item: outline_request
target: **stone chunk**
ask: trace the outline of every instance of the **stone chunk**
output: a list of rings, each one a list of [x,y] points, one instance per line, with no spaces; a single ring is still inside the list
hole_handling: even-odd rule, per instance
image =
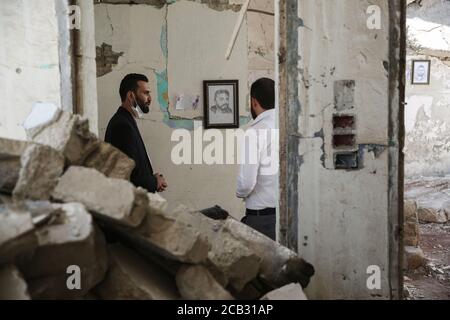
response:
[[[180,297],[176,287],[174,279],[169,276],[162,270],[155,266],[150,264],[140,256],[120,245],[108,245],[111,264],[110,268],[105,279],[96,289],[96,293],[101,299],[114,300],[174,300]]]
[[[307,300],[307,298],[302,289],[301,285],[297,283],[293,283],[283,287],[270,292],[265,295],[261,300]]]
[[[0,267],[0,300],[31,300],[28,292],[27,285],[20,272],[14,265],[9,264]]]
[[[57,210],[52,211],[51,218],[45,224],[36,230],[38,241],[38,246],[34,253],[21,258],[18,265],[28,282],[31,296],[35,299],[69,299],[80,298],[85,295],[103,279],[107,270],[108,260],[105,241],[101,232],[95,227],[92,217],[85,209],[83,205],[76,203],[52,206]],[[80,271],[80,278],[81,288],[76,290],[69,290],[67,284],[69,276],[67,272],[70,266],[76,266]]]
[[[25,151],[21,158],[21,169],[19,174],[19,178],[13,191],[13,198],[22,200],[26,199],[35,200],[48,200],[57,182],[57,179],[62,175],[64,168],[64,158],[59,152],[47,146],[39,145],[30,145]]]
[[[135,162],[119,150],[113,146],[109,144],[104,142],[100,142],[98,148],[93,152],[87,156],[83,163],[83,167],[93,168],[97,170],[107,176],[107,177],[119,179],[129,180],[132,172],[135,167]]]
[[[178,272],[176,276],[176,283],[183,299],[188,300],[234,300],[231,294],[222,287],[211,274],[208,269],[200,265],[195,266],[183,266]]]
[[[231,234],[244,245],[245,245],[261,259],[261,265],[259,275],[262,279],[274,287],[281,287],[288,284],[299,282],[305,289],[309,283],[310,279],[314,274],[314,270],[313,266],[304,260],[294,252],[261,234],[242,223],[229,217],[225,222],[224,227]]]
[[[59,110],[55,110],[37,105],[33,109],[25,123],[25,128],[29,139],[38,143],[50,146],[62,153],[65,157],[68,165],[78,165],[93,168],[101,172],[109,177],[128,180],[135,165],[134,161],[130,159],[118,149],[98,139],[97,136],[90,132],[88,120],[76,115]]]
[[[12,210],[3,205],[0,208],[0,265],[7,262],[14,261],[16,257],[22,254],[33,250],[37,245],[37,239],[34,233],[34,227],[31,215],[26,212]]]
[[[113,223],[105,223],[105,228],[117,234],[131,246],[140,252],[152,255],[156,254],[170,260],[184,263],[195,264],[205,262],[210,248],[210,245],[205,236],[198,227],[195,219],[189,218],[192,216],[182,207],[178,208],[172,212],[158,209],[159,203],[154,207],[151,202],[148,208],[147,216],[141,225],[137,228],[133,229],[122,227]]]
[[[0,138],[0,192],[11,194],[18,180],[21,167],[21,156],[30,145],[28,142],[8,139]]]
[[[97,217],[112,220],[125,226],[136,227],[142,223],[146,213],[148,202],[147,193],[140,188],[136,189],[130,182],[124,180],[107,178],[102,174],[94,169],[71,166],[60,179],[52,195],[55,200],[66,202],[79,202],[85,205],[87,209],[96,214]]]
[[[417,247],[407,246],[404,249],[404,267],[408,270],[414,270],[426,264],[426,259],[423,252],[421,248]]]
[[[0,191],[11,194],[17,200],[29,199],[36,200],[48,200],[56,184],[58,177],[62,174],[64,167],[64,158],[59,152],[47,146],[5,139],[0,139]]]

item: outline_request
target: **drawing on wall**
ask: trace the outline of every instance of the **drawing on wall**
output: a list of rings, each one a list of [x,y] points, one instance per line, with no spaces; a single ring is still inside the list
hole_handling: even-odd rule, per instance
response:
[[[412,63],[412,84],[420,84],[425,85],[430,84],[430,79],[431,69],[430,71],[431,61],[429,60],[413,60]]]
[[[210,80],[208,81],[204,81],[204,125],[205,129],[217,128],[221,129],[228,128],[239,128],[239,80]]]

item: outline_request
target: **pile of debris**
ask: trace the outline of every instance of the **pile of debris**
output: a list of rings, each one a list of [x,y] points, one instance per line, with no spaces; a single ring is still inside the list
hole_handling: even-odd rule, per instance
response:
[[[404,234],[405,252],[404,265],[406,270],[411,271],[416,270],[427,265],[427,260],[422,249],[419,246],[420,237],[419,232],[419,223],[424,224],[437,224],[442,225],[450,221],[450,177],[422,177],[419,179],[411,179],[406,181],[405,186],[404,223]]]
[[[214,220],[197,211],[181,206],[172,212],[168,210],[167,202],[160,196],[134,187],[128,180],[135,163],[112,146],[100,140],[89,131],[88,122],[79,117],[50,107],[33,110],[24,125],[30,142],[25,142],[0,139],[0,299],[180,299],[197,300],[220,299],[306,299],[301,289],[306,287],[314,273],[314,268],[295,253],[230,217],[223,220]]]
[[[450,220],[450,178],[446,177],[423,177],[416,180],[407,180],[405,184],[405,199],[416,202],[419,221],[423,223],[435,223],[444,224]]]

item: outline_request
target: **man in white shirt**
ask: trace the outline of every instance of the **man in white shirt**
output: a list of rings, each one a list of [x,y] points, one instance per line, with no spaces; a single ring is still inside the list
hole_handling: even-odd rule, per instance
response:
[[[237,186],[237,197],[244,199],[246,206],[246,215],[242,221],[244,223],[274,240],[276,237],[276,210],[278,195],[278,173],[277,134],[275,126],[275,84],[273,80],[267,78],[263,78],[256,81],[251,88],[251,110],[253,119],[246,133],[246,139],[242,142],[241,158],[241,162],[239,170]]]

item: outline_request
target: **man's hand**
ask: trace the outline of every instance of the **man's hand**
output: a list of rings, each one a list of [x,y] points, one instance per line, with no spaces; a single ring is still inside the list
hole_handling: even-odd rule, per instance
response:
[[[157,179],[157,192],[163,192],[167,189],[168,185],[163,175],[158,173],[156,173],[155,176]]]

